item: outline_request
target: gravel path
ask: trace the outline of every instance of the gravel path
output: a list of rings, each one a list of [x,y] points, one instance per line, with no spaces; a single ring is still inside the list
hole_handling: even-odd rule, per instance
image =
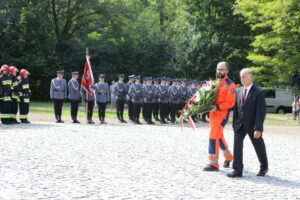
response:
[[[141,199],[280,199],[300,199],[300,153],[299,149],[300,139],[300,130],[295,127],[287,132],[285,127],[274,128],[266,127],[265,139],[270,165],[270,170],[267,177],[256,177],[259,168],[259,164],[250,140],[246,137],[244,149],[245,154],[244,159],[245,170],[243,179],[230,179],[225,176],[232,169],[222,169],[218,172],[203,172],[203,168],[207,163],[208,131],[207,124],[197,128],[194,133],[191,128],[185,127],[182,132],[179,126],[163,125],[151,126],[143,125],[119,124],[114,120],[110,120],[108,125],[85,125],[61,124],[38,122],[28,125],[6,126],[0,125],[0,199]],[[226,137],[231,148],[232,146],[232,132],[229,126],[226,130]],[[223,162],[222,156],[219,161]]]

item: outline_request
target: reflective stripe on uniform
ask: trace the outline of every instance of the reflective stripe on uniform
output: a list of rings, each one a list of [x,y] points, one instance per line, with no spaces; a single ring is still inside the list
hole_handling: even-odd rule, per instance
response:
[[[8,114],[1,113],[1,117],[2,119],[6,119],[10,118],[10,115]]]
[[[13,82],[13,86],[15,87],[18,86],[18,82]]]
[[[223,154],[225,158],[226,159],[227,159],[231,160],[233,156],[232,155],[231,153],[228,149],[224,151]]]
[[[28,117],[28,115],[20,115],[20,117],[19,115],[20,119],[27,119]]]
[[[24,84],[23,86],[22,84],[22,89],[29,89],[29,84]]]
[[[209,158],[217,158],[217,160],[219,156],[216,154],[209,154]]]
[[[4,96],[3,101],[11,101],[12,100],[11,97],[5,97]]]
[[[218,165],[218,161],[216,160],[210,160],[210,164],[213,165]]]
[[[11,85],[12,83],[12,81],[10,80],[9,80],[2,81],[2,84],[5,85]]]
[[[25,103],[29,103],[30,102],[29,98],[24,98],[23,102]]]

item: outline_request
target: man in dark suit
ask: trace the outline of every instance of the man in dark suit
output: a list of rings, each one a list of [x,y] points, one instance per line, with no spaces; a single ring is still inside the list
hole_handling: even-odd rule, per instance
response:
[[[252,69],[246,68],[241,70],[240,74],[241,82],[243,86],[237,89],[236,99],[236,103],[234,109],[233,119],[234,139],[234,154],[233,167],[234,171],[228,174],[228,177],[241,177],[243,173],[243,142],[246,135],[248,135],[253,145],[259,160],[260,164],[260,169],[257,176],[265,176],[268,171],[268,161],[267,157],[265,144],[262,136],[263,128],[263,124],[265,119],[266,111],[266,105],[263,91],[257,87],[253,83],[253,74]]]

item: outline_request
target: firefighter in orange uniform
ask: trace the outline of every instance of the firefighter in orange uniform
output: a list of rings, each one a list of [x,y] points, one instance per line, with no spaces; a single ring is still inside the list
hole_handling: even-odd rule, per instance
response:
[[[233,81],[229,79],[227,75],[229,70],[229,64],[225,62],[221,62],[217,64],[216,74],[220,81],[217,94],[217,99],[214,105],[209,114],[210,118],[210,125],[209,148],[209,163],[204,169],[204,171],[218,171],[219,169],[218,159],[219,155],[219,147],[223,152],[223,156],[224,154],[225,159],[223,167],[228,168],[233,157],[229,149],[224,137],[223,132],[224,127],[228,120],[229,116],[230,109],[235,105],[235,98],[236,100],[235,91],[236,86]]]

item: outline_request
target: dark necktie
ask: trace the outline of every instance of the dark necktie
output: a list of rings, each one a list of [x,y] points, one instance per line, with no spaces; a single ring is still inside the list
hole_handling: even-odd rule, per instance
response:
[[[247,95],[247,89],[245,89],[243,96],[243,104],[244,106],[246,101]]]

